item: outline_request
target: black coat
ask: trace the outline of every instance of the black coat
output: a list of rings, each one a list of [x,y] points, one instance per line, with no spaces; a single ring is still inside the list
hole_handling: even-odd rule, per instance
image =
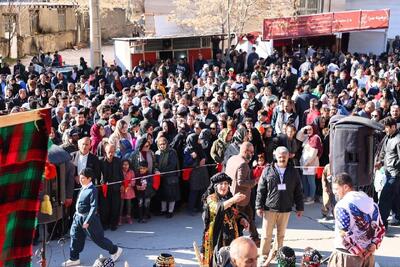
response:
[[[264,171],[258,184],[256,200],[256,209],[260,209],[281,212],[291,212],[294,204],[296,205],[296,211],[304,211],[304,206],[301,182],[299,172],[295,168],[288,166],[285,171],[283,181],[286,186],[286,190],[278,190],[278,184],[280,184],[280,179],[278,171],[273,165],[269,165]]]

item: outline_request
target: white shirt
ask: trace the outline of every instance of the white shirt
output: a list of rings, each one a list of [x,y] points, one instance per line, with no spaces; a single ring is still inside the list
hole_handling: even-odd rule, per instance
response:
[[[80,153],[79,152],[77,163],[77,174],[79,175],[81,171],[85,168],[86,168],[88,156],[89,153],[85,155],[83,155]]]

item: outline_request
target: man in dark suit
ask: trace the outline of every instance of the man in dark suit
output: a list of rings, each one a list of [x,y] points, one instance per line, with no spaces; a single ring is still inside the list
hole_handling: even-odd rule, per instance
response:
[[[98,158],[94,155],[89,152],[91,147],[90,142],[90,137],[85,137],[78,140],[78,146],[79,150],[70,154],[72,158],[71,161],[75,167],[75,171],[74,175],[75,179],[75,189],[80,188],[79,174],[83,169],[87,168],[91,168],[94,172],[93,177],[94,184],[99,184],[100,175],[101,175],[99,162]],[[74,214],[75,210],[75,205],[78,195],[77,190],[75,190],[73,197],[73,202],[70,208],[70,225],[72,222],[72,218]]]
[[[108,239],[104,237],[104,233],[98,216],[96,212],[97,208],[97,201],[98,191],[92,182],[92,178],[94,175],[93,170],[89,168],[84,168],[80,173],[79,179],[82,187],[81,188],[76,205],[76,210],[70,232],[71,237],[70,252],[69,260],[63,263],[62,266],[73,266],[80,265],[79,254],[83,251],[86,235],[97,245],[103,249],[107,250],[111,254],[111,258],[115,263],[122,253],[122,248],[119,248]]]
[[[199,120],[205,123],[208,129],[210,126],[213,122],[217,122],[218,121],[217,117],[210,112],[209,113],[208,102],[202,101],[204,102],[200,102],[199,106],[200,110]]]
[[[107,189],[107,197],[100,196],[100,214],[101,222],[104,228],[104,229],[108,229],[109,226],[112,231],[116,231],[118,223],[119,220],[121,200],[120,188],[121,184],[110,184]],[[122,166],[120,158],[115,157],[115,146],[111,144],[107,144],[105,147],[106,154],[103,160],[100,161],[100,167],[102,175],[101,184],[119,182],[123,180]]]

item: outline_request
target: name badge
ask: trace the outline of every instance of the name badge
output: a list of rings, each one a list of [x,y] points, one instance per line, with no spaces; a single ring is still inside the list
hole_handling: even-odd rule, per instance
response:
[[[282,191],[285,190],[286,190],[286,184],[278,184],[278,190]]]

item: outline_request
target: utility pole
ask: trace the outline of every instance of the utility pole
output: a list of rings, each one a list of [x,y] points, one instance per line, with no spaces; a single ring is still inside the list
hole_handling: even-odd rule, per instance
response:
[[[102,66],[101,40],[101,32],[100,17],[100,13],[99,0],[89,0],[89,4],[90,26],[90,62],[91,66],[93,69],[98,66]]]

